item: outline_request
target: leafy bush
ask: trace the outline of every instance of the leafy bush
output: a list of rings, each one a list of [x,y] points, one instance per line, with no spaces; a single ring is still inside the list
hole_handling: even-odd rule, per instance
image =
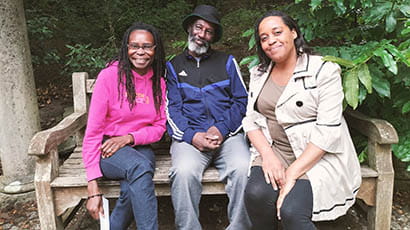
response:
[[[45,14],[41,9],[29,10],[25,11],[29,15],[29,19],[27,21],[27,25],[28,35],[30,39],[30,44],[32,57],[32,61],[35,68],[43,64],[50,64],[59,63],[61,59],[60,55],[55,47],[45,46],[44,47],[44,43],[53,39],[55,35],[55,32],[57,20],[56,18],[50,15]]]
[[[65,65],[64,70],[65,74],[69,75],[74,72],[88,72],[91,77],[95,77],[101,69],[105,67],[108,62],[115,57],[117,51],[117,47],[113,47],[108,44],[104,46],[96,48],[91,47],[91,44],[85,44],[87,45],[79,44],[73,45],[75,46],[66,45],[70,52],[65,56],[69,59]]]

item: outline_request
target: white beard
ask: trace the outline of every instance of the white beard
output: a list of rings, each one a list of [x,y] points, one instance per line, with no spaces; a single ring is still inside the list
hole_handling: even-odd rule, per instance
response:
[[[194,42],[196,41],[195,40],[199,38],[196,38],[190,34],[188,36],[188,50],[200,56],[200,55],[205,54],[208,50],[209,46],[209,42],[202,40],[204,45],[200,46]]]

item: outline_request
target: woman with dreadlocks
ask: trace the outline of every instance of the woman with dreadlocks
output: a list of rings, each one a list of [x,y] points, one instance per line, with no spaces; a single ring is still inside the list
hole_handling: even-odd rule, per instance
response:
[[[98,179],[103,177],[111,179],[120,180],[121,191],[120,196],[110,217],[110,229],[126,229],[134,218],[138,229],[146,230],[158,229],[157,212],[157,202],[154,190],[153,177],[155,165],[153,150],[147,145],[160,140],[166,128],[165,101],[165,82],[163,77],[165,69],[165,62],[163,45],[159,33],[153,26],[138,22],[129,27],[123,37],[122,44],[118,56],[108,64],[98,75],[92,96],[87,126],[83,144],[83,159],[88,181],[88,194],[87,209],[93,218],[98,219],[102,210],[102,194],[97,184]]]

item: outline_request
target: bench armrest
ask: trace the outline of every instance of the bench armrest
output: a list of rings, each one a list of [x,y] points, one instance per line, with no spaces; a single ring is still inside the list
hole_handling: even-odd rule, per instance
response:
[[[370,118],[359,112],[351,110],[347,110],[345,114],[348,121],[349,125],[360,133],[368,137],[367,153],[369,166],[373,169],[376,170],[380,178],[384,176],[392,177],[394,173],[392,162],[391,151],[391,144],[398,143],[398,135],[396,131],[392,125],[388,122],[384,120],[378,119]]]
[[[348,119],[349,126],[353,128],[370,139],[380,144],[393,144],[398,143],[398,135],[394,127],[388,122],[384,120],[371,118],[357,111],[348,109],[345,114],[347,121]]]
[[[51,149],[55,148],[69,137],[75,134],[75,132],[79,130],[85,126],[87,121],[87,114],[80,112],[76,112],[71,114],[65,118],[55,126],[49,129],[36,133],[32,139],[30,143],[28,153],[29,155],[40,156],[48,154]]]

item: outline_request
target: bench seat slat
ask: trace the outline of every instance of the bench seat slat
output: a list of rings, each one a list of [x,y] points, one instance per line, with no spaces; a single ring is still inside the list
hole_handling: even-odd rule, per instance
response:
[[[81,151],[78,147],[75,152],[68,158],[60,168],[59,175],[51,184],[52,187],[72,187],[87,186],[87,182],[85,178],[85,170],[83,167],[81,156]],[[168,175],[169,171],[171,167],[171,156],[163,154],[161,155],[156,155],[156,167],[154,177],[153,179],[155,184],[166,184],[170,182]],[[211,167],[204,173],[203,180],[204,183],[215,182],[219,182],[219,174],[215,168]],[[377,172],[367,166],[362,165],[361,169],[362,177],[365,178],[373,178],[378,176]],[[111,186],[113,185],[118,186],[120,182],[116,181],[102,180],[100,182],[101,186]]]

